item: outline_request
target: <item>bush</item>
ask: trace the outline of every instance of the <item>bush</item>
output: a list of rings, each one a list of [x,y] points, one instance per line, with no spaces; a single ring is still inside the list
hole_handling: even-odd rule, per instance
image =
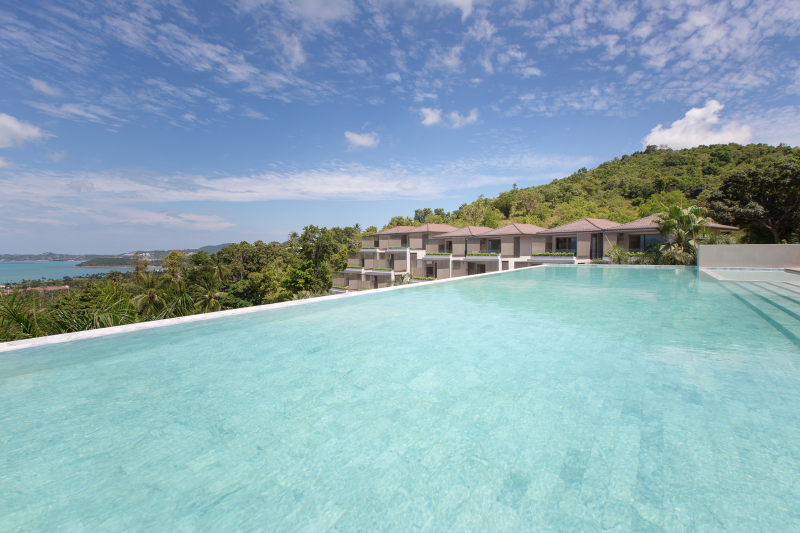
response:
[[[553,256],[557,257],[562,256],[576,256],[575,252],[540,252],[536,253],[533,253],[532,256]]]

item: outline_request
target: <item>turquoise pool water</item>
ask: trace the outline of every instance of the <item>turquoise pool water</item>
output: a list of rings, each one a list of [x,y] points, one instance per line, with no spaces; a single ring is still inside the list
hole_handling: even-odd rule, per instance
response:
[[[800,294],[784,284],[720,282],[695,270],[594,267],[546,267],[341,299],[258,313],[0,354],[0,531],[525,531],[548,530],[571,531],[787,531],[800,529]]]

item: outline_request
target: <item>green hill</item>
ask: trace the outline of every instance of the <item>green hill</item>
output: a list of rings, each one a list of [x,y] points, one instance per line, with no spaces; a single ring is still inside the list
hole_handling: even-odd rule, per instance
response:
[[[665,206],[680,204],[706,205],[710,194],[717,189],[725,178],[735,171],[766,167],[790,157],[800,159],[800,148],[781,145],[776,147],[764,144],[737,145],[737,144],[707,146],[678,150],[648,146],[646,150],[615,158],[592,169],[583,168],[569,176],[547,184],[521,189],[515,187],[493,198],[479,198],[451,213],[427,208],[417,210],[414,218],[394,217],[386,227],[407,224],[435,222],[452,224],[456,226],[477,225],[496,227],[512,222],[523,222],[548,227],[554,227],[583,217],[604,218],[624,223],[662,211]]]
[[[95,258],[76,265],[80,267],[129,267],[132,265],[133,259],[129,257],[106,257],[102,258]]]

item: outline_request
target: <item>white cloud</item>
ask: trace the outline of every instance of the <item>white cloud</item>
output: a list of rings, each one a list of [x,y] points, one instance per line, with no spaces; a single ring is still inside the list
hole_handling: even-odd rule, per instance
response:
[[[541,70],[535,67],[531,66],[522,66],[515,68],[515,72],[517,72],[522,78],[526,78],[532,76],[542,76],[543,74]]]
[[[401,80],[401,75],[397,72],[392,72],[385,75],[385,79],[390,82],[399,83]]]
[[[462,12],[462,21],[466,19],[473,11],[473,0],[427,0],[428,2],[442,5],[451,6],[460,9]]]
[[[65,158],[67,154],[65,151],[58,151],[48,154],[48,158],[52,161],[57,163],[58,162],[59,162]]]
[[[29,80],[30,85],[36,90],[44,94],[51,96],[61,96],[61,91],[57,88],[50,85],[44,81],[36,79],[31,77]]]
[[[438,50],[433,50],[429,59],[425,65],[426,69],[433,70],[443,69],[444,70],[458,70],[461,65],[461,54],[465,48],[461,45],[450,47],[445,53]]]
[[[420,113],[423,118],[422,123],[423,125],[430,126],[438,124],[442,121],[442,116],[441,118],[442,110],[440,109],[424,107],[420,109]]]
[[[374,132],[360,134],[354,132],[346,131],[344,134],[346,140],[349,144],[349,149],[361,147],[374,148],[379,144],[380,140],[378,135]]]
[[[13,162],[9,160],[4,157],[0,157],[0,170],[1,170],[5,168],[14,168],[15,166]]]
[[[438,95],[435,93],[428,93],[420,92],[418,89],[415,94],[414,100],[415,102],[419,102],[423,101],[428,98],[433,99],[438,99]]]
[[[425,166],[410,164],[375,167],[337,162],[303,170],[281,172],[271,171],[241,175],[201,175],[179,174],[166,176],[147,173],[12,171],[14,177],[4,183],[3,198],[6,206],[18,213],[26,204],[41,216],[65,216],[69,213],[90,213],[114,218],[118,213],[121,219],[128,215],[122,212],[131,205],[213,201],[224,202],[251,202],[281,200],[309,200],[334,199],[367,200],[405,198],[428,198],[440,196],[448,191],[515,182],[548,181],[567,174],[573,169],[589,165],[592,158],[537,154],[524,152],[506,156],[481,156]]]
[[[241,114],[241,116],[262,120],[269,120],[269,118],[263,114],[259,112],[249,108],[245,106],[244,110]]]
[[[31,106],[47,114],[61,118],[70,119],[83,119],[99,123],[103,122],[102,117],[108,118],[114,120],[120,120],[109,110],[99,106],[90,104],[88,105],[71,103],[58,106],[54,106],[49,104],[35,103],[30,103]]]
[[[466,117],[462,116],[456,111],[451,112],[446,115],[450,127],[455,128],[460,128],[474,123],[478,120],[479,114],[478,109],[472,109]],[[427,126],[431,126],[445,123],[442,115],[443,111],[437,108],[430,108],[423,107],[419,111],[423,119],[421,123]]]
[[[690,148],[703,144],[708,145],[713,144],[736,143],[745,144],[749,142],[753,135],[752,127],[732,122],[720,124],[719,112],[725,107],[716,100],[709,100],[703,108],[693,108],[686,113],[684,118],[673,122],[668,129],[659,124],[642,140],[643,146],[652,145],[667,145],[671,148],[676,149]]]
[[[496,33],[497,29],[493,24],[484,18],[479,18],[474,24],[466,33],[467,37],[477,41],[488,40]]]
[[[18,146],[31,141],[37,141],[47,136],[39,127],[20,121],[14,117],[0,112],[0,148],[10,148],[14,146]]]
[[[753,128],[753,142],[758,142],[776,145],[783,143],[793,146],[800,146],[800,107],[794,106],[787,106],[754,113],[748,113],[738,118]]]
[[[191,113],[187,113],[182,115],[182,118],[187,121],[191,122],[196,121],[197,117],[193,114]]]
[[[459,128],[468,125],[473,124],[477,121],[479,114],[477,109],[472,109],[467,117],[463,117],[457,112],[452,112],[447,115],[450,121],[453,128]]]
[[[302,64],[305,63],[306,59],[301,42],[296,35],[286,35],[281,33],[277,36],[282,47],[285,60],[289,67],[293,69]]]
[[[215,110],[218,112],[225,112],[231,110],[232,106],[229,102],[228,98],[214,97],[208,99],[209,103],[215,104]]]

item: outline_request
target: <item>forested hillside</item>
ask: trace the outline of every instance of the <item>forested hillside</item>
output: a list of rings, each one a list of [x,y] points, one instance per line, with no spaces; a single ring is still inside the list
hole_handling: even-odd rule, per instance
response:
[[[604,218],[624,223],[659,212],[672,205],[699,205],[709,207],[712,193],[717,190],[726,178],[737,172],[767,168],[790,160],[796,165],[800,159],[800,149],[781,145],[777,147],[763,144],[739,145],[738,144],[704,146],[681,150],[648,146],[646,150],[615,158],[590,170],[584,168],[567,177],[543,185],[521,189],[515,187],[494,198],[480,198],[448,214],[442,209],[418,209],[413,217],[394,217],[385,227],[433,222],[449,223],[455,226],[478,225],[496,227],[512,222],[523,222],[548,227],[553,227],[584,217]]]

